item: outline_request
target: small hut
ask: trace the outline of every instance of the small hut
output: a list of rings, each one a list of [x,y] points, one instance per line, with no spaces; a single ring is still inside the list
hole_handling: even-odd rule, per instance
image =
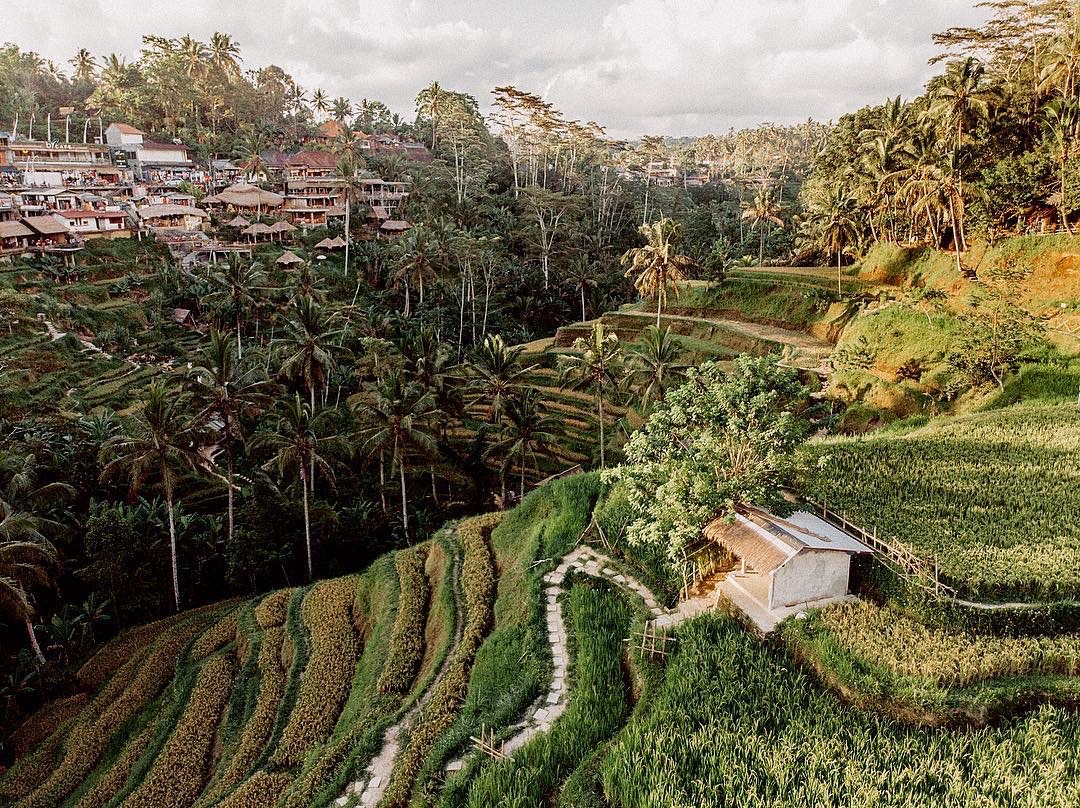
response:
[[[214,202],[233,209],[254,210],[260,211],[265,208],[277,208],[283,205],[285,199],[282,195],[262,189],[250,184],[241,182],[230,186],[214,196]]]
[[[269,226],[270,233],[278,235],[282,239],[284,239],[285,234],[294,232],[297,228],[285,220],[280,220]]]
[[[339,249],[343,249],[346,245],[345,241],[339,237],[332,238],[325,238],[315,245],[315,249],[329,251]]]
[[[250,221],[239,214],[227,223],[227,226],[239,229],[244,229],[250,225]]]
[[[404,220],[388,220],[382,222],[379,228],[379,235],[385,238],[395,238],[400,236],[411,228],[411,224]]]
[[[261,236],[272,236],[273,232],[269,226],[260,222],[256,222],[241,231],[242,235],[248,236],[254,241],[259,241]]]
[[[304,260],[291,251],[287,250],[281,256],[276,259],[275,263],[287,269],[290,267],[303,263]]]

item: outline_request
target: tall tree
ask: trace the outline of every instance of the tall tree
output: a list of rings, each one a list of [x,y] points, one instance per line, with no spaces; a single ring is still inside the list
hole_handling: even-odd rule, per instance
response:
[[[784,227],[784,221],[781,217],[782,209],[778,202],[774,199],[771,191],[762,186],[758,191],[753,200],[741,203],[742,212],[741,219],[752,222],[752,227],[759,229],[759,266],[763,265],[766,233],[767,225],[771,223],[778,227]]]
[[[238,353],[233,351],[231,342],[221,332],[215,331],[211,335],[209,345],[203,350],[189,376],[189,386],[202,408],[199,417],[216,431],[226,453],[227,511],[227,537],[231,543],[234,532],[234,507],[236,450],[244,440],[244,418],[254,415],[270,401],[270,384],[259,362],[243,365]]]
[[[140,410],[125,422],[122,434],[111,438],[102,448],[102,480],[107,481],[122,475],[127,478],[132,496],[137,496],[148,483],[156,480],[159,489],[165,498],[167,507],[173,592],[176,609],[180,611],[181,601],[174,510],[179,482],[185,472],[194,472],[204,467],[206,462],[199,452],[206,426],[193,416],[190,398],[157,379],[149,388]]]
[[[608,394],[614,394],[621,386],[624,377],[623,356],[618,337],[614,332],[606,332],[602,323],[598,322],[593,325],[589,338],[579,337],[574,344],[574,352],[560,356],[564,386],[574,390],[591,391],[595,397],[598,418],[601,468],[606,468],[606,447],[604,397]]]
[[[558,440],[555,434],[558,424],[556,418],[544,410],[541,392],[535,388],[524,388],[510,397],[504,417],[499,425],[495,442],[488,448],[487,455],[502,458],[500,465],[501,501],[503,508],[506,503],[506,477],[512,463],[516,461],[519,468],[519,501],[524,498],[526,474],[530,467],[536,469],[538,457],[549,455],[551,447],[557,445]]]
[[[681,235],[681,225],[666,217],[643,227],[639,231],[647,242],[645,246],[628,250],[621,258],[623,265],[627,266],[626,277],[634,276],[635,287],[643,298],[655,296],[657,301],[657,329],[661,324],[661,311],[666,302],[669,287],[674,290],[676,298],[680,297],[679,283],[686,281],[690,270],[696,264],[690,257],[677,253]]]

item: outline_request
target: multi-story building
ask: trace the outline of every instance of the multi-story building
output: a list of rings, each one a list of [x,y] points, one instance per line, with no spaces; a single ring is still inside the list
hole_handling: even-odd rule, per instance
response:
[[[187,146],[146,140],[142,131],[123,123],[113,123],[104,131],[107,145],[117,163],[130,167],[136,180],[167,186],[185,180],[202,180],[202,172],[198,171]]]
[[[7,143],[7,164],[15,168],[20,175],[18,181],[25,187],[99,187],[113,185],[129,180],[130,176],[124,168],[113,164],[108,147],[102,144],[54,143],[26,140],[12,140]]]

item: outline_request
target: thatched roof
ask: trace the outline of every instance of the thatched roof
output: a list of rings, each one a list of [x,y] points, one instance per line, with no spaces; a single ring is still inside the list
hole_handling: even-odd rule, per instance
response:
[[[16,221],[5,221],[0,223],[0,238],[9,238],[28,237],[34,235],[33,231]]]
[[[267,207],[277,207],[283,204],[284,197],[276,193],[264,190],[250,184],[241,182],[228,187],[216,195],[216,200],[229,205],[248,208]]]
[[[404,220],[389,220],[383,222],[380,226],[380,230],[387,232],[403,232],[411,228],[411,224]]]
[[[317,249],[331,250],[344,248],[346,245],[345,241],[339,237],[335,237],[333,238],[325,238],[314,246]]]
[[[288,222],[281,220],[269,226],[270,232],[276,233],[291,232],[296,230],[295,226],[294,226]]]
[[[241,215],[238,215],[227,223],[228,226],[239,228],[244,228],[249,226],[250,222]]]
[[[287,266],[303,263],[304,260],[291,251],[285,251],[276,261],[275,263],[280,265]]]
[[[23,225],[29,228],[39,235],[50,235],[69,234],[71,231],[67,224],[57,216],[47,214],[36,216],[25,217],[20,221]]]
[[[704,531],[705,537],[724,547],[754,570],[762,574],[769,574],[778,568],[798,551],[779,541],[773,541],[768,532],[759,528],[740,514],[735,514],[732,522],[727,518],[716,519],[707,526]]]
[[[270,234],[274,232],[268,225],[258,222],[253,224],[242,230],[242,234],[247,235],[259,235]]]
[[[201,218],[205,218],[209,216],[207,212],[194,206],[167,204],[161,205],[151,205],[136,209],[138,214],[143,220],[148,219],[172,216],[192,216]]]

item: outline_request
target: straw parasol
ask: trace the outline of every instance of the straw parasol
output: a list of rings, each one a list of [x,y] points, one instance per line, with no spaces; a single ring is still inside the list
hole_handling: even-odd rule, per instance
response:
[[[257,237],[261,235],[272,235],[272,231],[269,226],[262,223],[255,223],[242,230],[241,233],[257,240]]]
[[[237,215],[237,216],[228,222],[227,225],[232,227],[239,228],[245,228],[249,226],[250,222],[241,215]]]
[[[291,251],[285,251],[276,261],[275,263],[286,267],[302,263],[304,260]]]

